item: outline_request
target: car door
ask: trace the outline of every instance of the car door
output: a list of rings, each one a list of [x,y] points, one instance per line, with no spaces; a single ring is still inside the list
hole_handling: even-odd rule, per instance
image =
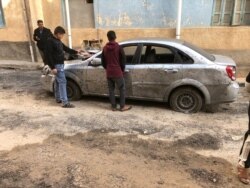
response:
[[[108,93],[108,87],[106,77],[106,72],[104,68],[102,67],[101,62],[101,54],[100,54],[89,63],[86,73],[86,79],[88,94],[105,95],[109,94]],[[135,59],[135,55],[137,50],[137,45],[135,44],[129,44],[125,45],[121,45],[125,53],[126,57],[126,67],[125,71],[124,76],[126,87],[126,96],[132,96],[131,77],[131,73]],[[116,89],[116,94],[118,94],[118,92]]]
[[[95,57],[96,58],[91,59],[86,70],[86,76],[85,80],[86,84],[87,94],[100,95],[107,95],[108,93],[108,88],[106,78],[106,72],[101,63],[101,52],[100,54]]]
[[[179,57],[174,48],[167,46],[155,44],[143,44],[139,61],[139,63],[135,65],[132,74],[131,73],[132,79],[132,83],[133,97],[140,98],[145,98],[159,100],[163,99],[167,89],[172,83],[182,78],[182,65]]]
[[[138,44],[132,43],[134,44],[127,44],[121,45],[124,51],[126,58],[126,66],[124,75],[126,87],[126,97],[133,97],[132,88],[132,78],[131,74],[134,68],[135,63],[139,60],[137,60],[138,58],[139,48]]]

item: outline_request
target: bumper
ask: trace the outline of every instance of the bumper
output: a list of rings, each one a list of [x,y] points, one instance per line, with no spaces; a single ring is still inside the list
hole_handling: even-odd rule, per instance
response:
[[[42,88],[46,90],[46,91],[53,92],[54,89],[53,88],[55,77],[53,75],[49,74],[47,75],[42,75],[40,79],[42,86]]]
[[[239,90],[239,86],[237,82],[232,82],[230,84],[216,89],[216,86],[212,88],[210,93],[212,94],[211,97],[211,104],[220,103],[225,103],[234,102],[237,98]]]

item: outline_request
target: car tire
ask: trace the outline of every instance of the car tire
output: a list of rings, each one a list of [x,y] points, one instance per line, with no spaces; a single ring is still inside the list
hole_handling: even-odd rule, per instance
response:
[[[171,108],[176,111],[186,113],[195,113],[201,110],[203,106],[203,100],[201,95],[196,89],[189,87],[183,87],[177,89],[171,94],[169,102]]]
[[[82,95],[81,96],[81,91],[80,89],[76,83],[70,80],[67,80],[67,95],[69,100],[73,101],[80,100]]]

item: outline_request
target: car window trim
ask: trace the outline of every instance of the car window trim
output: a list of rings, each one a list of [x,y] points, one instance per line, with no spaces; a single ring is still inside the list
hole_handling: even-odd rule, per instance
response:
[[[136,50],[135,51],[133,59],[131,63],[132,64],[125,64],[128,65],[136,65],[139,63],[135,63],[140,61],[138,61],[140,57],[139,58],[140,53],[139,49],[141,48],[141,44],[139,43],[130,43],[128,44],[123,44],[120,46],[124,49],[126,47],[137,46]]]
[[[192,61],[193,62],[189,64],[193,64],[194,62],[193,57],[192,59],[189,55],[175,47],[168,45],[163,44],[151,43],[141,43],[142,47],[140,56],[140,60],[139,64],[143,65],[143,63],[141,63],[141,59],[143,47],[147,45],[159,47],[167,48],[173,53],[174,53],[175,56],[179,56],[182,62],[180,63],[174,63],[176,62],[170,63],[163,63],[167,65],[168,64],[178,64],[182,65],[183,64],[188,64],[184,62],[183,62],[182,58],[180,56],[177,52],[178,51],[180,51],[190,58]]]

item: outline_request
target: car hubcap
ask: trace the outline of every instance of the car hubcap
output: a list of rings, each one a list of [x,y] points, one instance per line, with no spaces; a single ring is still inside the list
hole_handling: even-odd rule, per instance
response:
[[[185,94],[181,95],[178,97],[178,106],[182,109],[191,109],[194,105],[195,101],[194,103],[194,99],[191,95]]]

